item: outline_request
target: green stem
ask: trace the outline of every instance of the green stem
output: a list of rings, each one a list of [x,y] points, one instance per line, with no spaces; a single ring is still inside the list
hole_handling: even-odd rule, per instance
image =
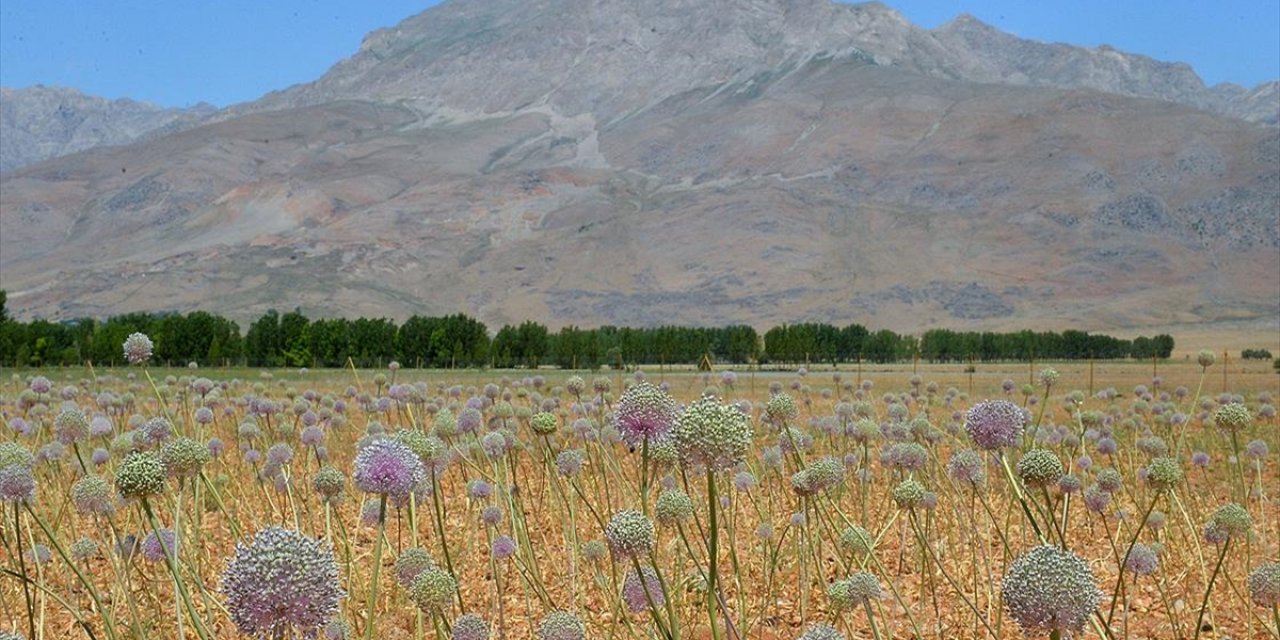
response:
[[[669,640],[676,640],[666,624],[665,624],[654,599],[637,558],[633,555],[631,559],[634,570],[643,590],[651,616],[663,637]]]
[[[641,479],[640,499],[643,515],[648,516],[648,500],[649,478],[649,439],[647,434],[643,437],[642,450]]]
[[[142,506],[144,511],[160,545],[168,567],[172,575],[181,599],[190,614],[197,633],[202,640],[209,640],[208,631],[193,605],[189,594],[177,568],[175,550],[168,549],[163,537],[159,532],[159,524],[146,498],[142,497]]]
[[[717,515],[718,510],[715,479],[713,470],[709,468],[706,470],[708,487],[709,526],[708,608],[713,640],[720,640],[720,634],[717,620],[718,580],[718,538]]]
[[[1248,488],[1244,478],[1242,463],[1239,453],[1238,438],[1236,429],[1230,429],[1233,457],[1235,462],[1236,480],[1240,488],[1240,494],[1239,501],[1241,505],[1248,505]]]
[[[1194,638],[1198,639],[1202,629],[1204,615],[1208,605],[1212,588],[1223,562],[1231,541],[1229,536],[1224,543],[1218,559],[1216,563],[1205,592],[1197,619]]]
[[[10,576],[26,585],[36,588],[62,606],[74,617],[77,623],[84,631],[89,636],[90,640],[96,640],[97,636],[77,608],[48,587],[25,576],[8,569],[0,569],[0,573]]]
[[[1147,509],[1142,518],[1138,521],[1125,553],[1123,557],[1119,558],[1119,573],[1116,584],[1113,590],[1111,605],[1106,621],[1106,627],[1110,630],[1119,593],[1125,573],[1128,558],[1140,534],[1145,523],[1156,503],[1159,494],[1153,496]]]
[[[1176,442],[1174,458],[1181,459],[1181,455],[1182,447],[1186,433],[1190,425],[1190,417],[1183,424]],[[1202,373],[1195,393],[1192,402],[1188,407],[1193,408],[1198,404],[1204,381],[1207,369],[1202,367]]]
[[[456,576],[453,566],[443,524],[443,510],[439,496],[440,489],[437,477],[434,468],[431,470],[431,478],[433,490],[432,493],[436,522],[445,559],[447,568],[450,574]],[[457,598],[461,612],[465,614],[466,610],[462,599],[461,590],[457,590],[455,594]]]
[[[992,637],[998,637],[994,629],[987,623],[974,603],[969,600],[958,583],[948,574],[941,561],[937,558],[928,542],[924,533],[920,528],[915,516],[914,509],[908,513],[912,528],[918,537],[919,543],[929,558],[933,559],[939,570],[965,603],[978,617]]]
[[[973,492],[976,496],[991,520],[992,528],[997,532],[998,536],[1001,541],[1007,555],[1012,555],[1011,548],[1003,528],[998,521],[996,516],[986,500],[984,492],[979,491],[977,487],[973,487]]]
[[[881,636],[878,627],[875,622],[872,607],[871,609],[870,599],[864,598],[862,603],[865,611],[868,617],[868,622],[872,629],[874,640],[881,640]]]
[[[27,572],[25,566],[25,557],[23,549],[23,542],[21,532],[20,512],[19,503],[15,501],[14,508],[15,533],[17,540],[17,546],[19,566],[23,579],[23,590],[26,603],[29,632],[30,638],[35,638],[34,609],[34,605],[28,584]]]
[[[378,524],[378,530],[376,535],[372,574],[370,582],[369,597],[367,605],[367,615],[365,640],[372,640],[376,624],[375,611],[378,586],[378,580],[380,572],[383,547],[383,539],[385,532],[385,519],[387,498],[387,494],[382,494],[380,498]]]
[[[679,621],[674,608],[674,595],[669,588],[664,576],[659,567],[655,556],[651,554],[649,560],[654,572],[658,579],[660,587],[664,596],[666,610],[668,619],[670,623],[671,632],[673,640],[679,640],[680,636]]]
[[[1017,481],[1013,476],[1012,472],[1007,459],[1002,452],[999,457],[1003,471],[1015,495],[1021,506],[1023,512],[1028,520],[1041,543],[1044,544],[1048,542],[1038,525],[1027,504],[1026,498],[1022,493]]]
[[[182,534],[180,517],[181,513],[182,491],[183,485],[180,479],[179,481],[174,503],[174,512],[173,529],[174,533],[175,547],[182,546]],[[185,636],[182,621],[181,612],[175,611],[176,615],[176,627],[179,640],[183,640]],[[157,532],[157,538],[162,544],[162,549],[166,552],[169,550],[164,549],[162,540]],[[179,550],[176,547],[173,551],[175,555],[175,561],[179,560],[176,556]],[[175,575],[175,591],[176,589],[178,580]]]
[[[237,540],[242,537],[242,532],[236,519],[231,517],[228,513],[219,493],[202,470],[199,473],[200,479],[213,496],[215,503],[230,527]]]
[[[70,566],[77,577],[89,592],[94,603],[103,616],[104,627],[109,637],[113,639],[117,638],[115,631],[115,626],[113,618],[109,610],[103,606],[98,592],[93,583],[89,581],[81,569],[70,557],[58,539],[38,515],[31,509],[30,505],[24,503],[28,511],[55,548],[61,558]]]

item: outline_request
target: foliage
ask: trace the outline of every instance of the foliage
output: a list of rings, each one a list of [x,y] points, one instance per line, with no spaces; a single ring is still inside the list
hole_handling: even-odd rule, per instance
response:
[[[181,364],[315,367],[380,366],[394,360],[415,368],[496,367],[533,367],[551,365],[569,370],[647,364],[697,364],[705,357],[726,365],[871,362],[888,363],[920,358],[936,362],[1060,359],[1168,358],[1175,343],[1170,335],[1124,339],[1072,330],[1061,332],[959,332],[946,329],[930,329],[919,338],[885,329],[873,331],[858,323],[840,327],[820,322],[774,326],[761,337],[751,326],[699,327],[666,326],[646,328],[607,326],[589,329],[570,325],[554,332],[532,320],[501,327],[491,339],[487,325],[462,313],[438,317],[414,315],[400,325],[387,318],[310,319],[298,308],[283,314],[272,308],[250,324],[243,337],[237,323],[213,313],[129,313],[99,321],[87,318],[61,322],[40,320],[23,323],[11,319],[0,289],[0,365],[35,366],[124,363],[120,345],[133,332],[143,332],[155,340],[157,362]],[[1264,350],[1245,350],[1245,358],[1258,352],[1270,357]]]

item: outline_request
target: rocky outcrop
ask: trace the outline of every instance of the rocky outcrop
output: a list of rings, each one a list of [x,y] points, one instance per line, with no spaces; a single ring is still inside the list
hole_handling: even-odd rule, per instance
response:
[[[197,124],[216,110],[212,106],[202,105],[187,109],[168,109],[128,99],[110,100],[86,95],[74,89],[36,86],[22,89],[0,88],[0,172],[5,172],[36,162],[101,146],[127,144],[149,135],[153,136],[188,128]]]

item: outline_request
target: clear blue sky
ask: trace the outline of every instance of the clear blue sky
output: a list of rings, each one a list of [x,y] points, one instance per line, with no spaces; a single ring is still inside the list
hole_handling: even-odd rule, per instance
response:
[[[220,106],[253,99],[273,89],[315,79],[335,62],[354,53],[366,32],[393,24],[435,3],[429,0],[308,0],[101,1],[79,0],[5,0],[0,6],[0,86],[19,87],[40,84],[70,86],[95,95],[141,99],[167,106],[182,106],[204,101]],[[963,11],[1021,37],[1089,46],[1104,44],[1164,60],[1189,62],[1208,84],[1227,81],[1250,86],[1280,77],[1280,0],[1059,0],[1014,0],[947,2],[939,0],[888,0],[888,4],[919,25],[932,29]]]

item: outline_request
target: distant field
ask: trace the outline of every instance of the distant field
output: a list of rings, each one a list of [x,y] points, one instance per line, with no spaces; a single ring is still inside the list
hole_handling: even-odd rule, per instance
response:
[[[1013,606],[1022,587],[1001,582],[1040,541],[1066,546],[1083,560],[1098,595],[1083,621],[1082,636],[1125,638],[1191,638],[1204,601],[1203,637],[1264,638],[1276,634],[1272,609],[1252,603],[1248,574],[1280,556],[1278,433],[1274,407],[1280,381],[1270,362],[1220,361],[1204,369],[1192,361],[1067,363],[931,364],[874,365],[701,372],[648,366],[641,371],[481,370],[86,369],[0,371],[1,467],[16,465],[13,442],[34,455],[32,496],[4,484],[4,576],[0,578],[0,630],[78,637],[77,617],[103,637],[237,638],[233,615],[247,605],[224,594],[224,573],[239,544],[273,524],[332,542],[341,598],[330,637],[364,637],[371,620],[379,639],[448,636],[464,610],[488,621],[493,637],[529,637],[548,613],[562,609],[579,615],[589,638],[795,638],[812,623],[831,623],[852,638],[1021,638]],[[651,413],[658,396],[623,392],[642,378],[686,407],[706,392],[749,403],[739,415],[749,434],[742,460],[712,474],[720,500],[708,500],[708,474],[692,459],[721,430],[682,414]],[[412,464],[437,469],[436,482],[415,485],[412,504],[388,501],[383,538],[377,523],[379,496],[356,487],[357,451],[382,435],[409,445]],[[1026,409],[1027,433],[999,456],[979,455],[980,486],[969,485],[950,463],[958,451],[974,448],[965,413],[982,399],[1006,399]],[[116,500],[121,466],[132,451],[159,451],[169,472],[161,490],[146,497],[156,522],[147,519],[140,499]],[[620,441],[638,417],[661,414],[701,436],[646,450]],[[117,553],[127,535],[143,540],[155,526],[176,531],[178,555],[171,569],[156,541],[136,555]],[[1239,502],[1250,516],[1249,534],[1214,543],[1219,508]],[[1019,470],[1031,450],[1062,465],[1043,490]],[[182,482],[181,438],[221,451]],[[1158,548],[1156,569],[1118,570],[1133,541]],[[322,463],[343,475],[343,497],[326,501],[314,485]],[[1181,473],[1167,489],[1142,479],[1153,459],[1167,457]],[[869,599],[846,595],[844,579],[865,570],[880,592]],[[1248,419],[1231,432],[1213,425],[1220,409],[1241,400]],[[610,522],[628,508],[655,526],[653,538]],[[406,568],[416,546],[432,559],[432,588]],[[109,489],[106,502],[91,503],[77,456]],[[687,493],[693,510],[671,517],[668,490]],[[712,629],[707,592],[714,565],[720,594]],[[647,596],[633,575],[637,566],[654,573]],[[853,524],[866,531],[874,548],[860,551]],[[1102,492],[1107,468],[1119,471],[1120,484]],[[1060,375],[1046,392],[1040,373],[1048,366]],[[634,560],[623,555],[624,543],[644,547]],[[1208,454],[1207,466],[1193,464],[1192,452]],[[61,557],[64,551],[83,572],[78,576]],[[912,481],[928,496],[910,498]],[[709,562],[714,530],[718,563]],[[300,621],[277,611],[266,618]],[[1037,606],[1066,607],[1060,598]]]
[[[932,382],[967,392],[972,378],[972,393],[983,397],[998,393],[1003,380],[1010,379],[1020,385],[1032,381],[1040,369],[1051,366],[1061,374],[1060,388],[1090,392],[1090,364],[1086,361],[1057,361],[973,363],[973,374],[966,373],[969,363],[934,364],[922,361],[887,364],[863,363],[843,363],[834,368],[830,364],[738,366],[715,365],[710,377],[717,380],[724,371],[733,371],[741,381],[737,390],[750,392],[751,379],[798,378],[817,391],[824,387],[835,389],[832,374],[839,374],[843,382],[868,379],[879,384],[902,385],[915,373]],[[609,367],[576,371],[545,367],[538,369],[401,369],[403,379],[439,384],[481,385],[506,379],[516,381],[535,375],[544,378],[551,387],[573,375],[610,377],[615,385],[639,371],[652,381],[669,381],[673,386],[696,390],[705,374],[693,366],[651,365],[627,365],[624,371]],[[1125,361],[1096,361],[1092,366],[1094,392],[1110,386],[1126,392],[1125,385],[1150,384],[1153,375],[1161,377],[1165,387],[1171,390],[1184,385],[1193,390],[1200,380],[1201,370],[1193,355],[1154,362]],[[386,375],[386,370],[352,369],[299,369],[248,367],[216,368],[152,367],[152,376],[201,376],[248,381],[285,380],[295,386],[302,383],[337,385],[371,381],[378,372]],[[1226,390],[1280,393],[1280,378],[1270,360],[1240,360],[1238,351],[1228,353],[1231,359],[1224,363],[1221,351],[1204,377],[1205,391],[1222,392],[1225,378]],[[137,369],[72,367],[46,370],[0,368],[0,377],[29,376],[38,373],[68,381],[78,381],[92,375],[117,376]],[[809,373],[804,379],[795,374],[802,366]]]

